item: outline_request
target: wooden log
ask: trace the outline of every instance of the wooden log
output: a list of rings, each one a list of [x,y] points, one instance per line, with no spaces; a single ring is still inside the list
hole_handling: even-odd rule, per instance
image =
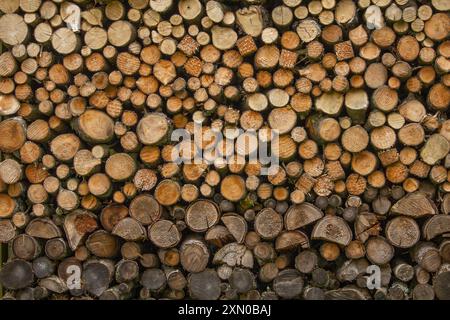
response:
[[[372,237],[367,241],[366,246],[366,255],[369,260],[373,263],[378,265],[382,265],[388,263],[393,257],[394,253],[394,249],[384,238],[380,237]]]
[[[136,169],[136,165],[135,161],[132,157],[125,153],[116,153],[108,158],[105,164],[105,172],[114,180],[118,181],[122,181],[128,179],[135,173]]]
[[[419,242],[413,249],[411,253],[413,258],[418,264],[422,268],[429,272],[436,272],[440,268],[442,261],[439,252],[438,248],[432,243],[428,242]]]
[[[157,186],[155,190],[155,197],[156,199],[161,205],[168,206],[175,204],[179,199],[181,190],[180,191],[180,186],[177,182],[170,180],[166,179],[166,180],[161,181]]]
[[[308,236],[302,232],[297,230],[298,231],[283,231],[277,238],[275,244],[275,249],[280,252],[290,251],[298,247],[304,248],[308,248],[310,246]]]
[[[0,141],[0,151],[7,153],[11,153],[20,149],[25,142],[26,138],[25,124],[22,119],[18,118],[12,118],[4,120],[0,124],[0,131],[2,138]]]
[[[51,41],[52,46],[58,53],[66,55],[71,53],[79,49],[80,45],[80,40],[76,34],[72,30],[68,28],[63,27],[58,29],[52,34]]]
[[[180,250],[180,260],[181,264],[186,271],[195,273],[204,271],[207,266],[209,259],[209,251],[205,244],[201,240],[193,239],[189,239],[184,241],[181,245]]]
[[[143,225],[149,225],[155,222],[160,218],[162,213],[162,209],[159,203],[153,197],[148,194],[141,194],[132,200],[129,208],[130,216],[134,218],[139,221]]]
[[[249,0],[244,3],[200,0],[164,1],[155,0],[103,1],[91,6],[87,1],[0,0],[0,39],[6,46],[0,56],[0,150],[5,156],[0,159],[0,242],[9,244],[13,257],[0,274],[0,281],[15,299],[233,299],[446,299],[450,224],[450,179],[450,122],[446,120],[449,103],[449,51],[447,1],[434,0],[426,3],[402,0],[316,1],[284,0],[276,4]],[[250,155],[257,154],[266,142],[280,163],[250,162]],[[381,289],[367,289],[369,263],[381,266]],[[68,288],[72,268],[82,270],[82,289]],[[178,129],[194,140],[170,141]],[[204,163],[192,163],[193,151],[203,154]],[[242,100],[243,109],[233,106]],[[196,125],[202,125],[199,139]]]
[[[349,128],[343,132],[341,138],[341,142],[344,148],[350,152],[360,152],[364,150],[367,146],[369,141],[369,137],[367,133],[361,126],[357,125]]]
[[[178,3],[178,10],[181,16],[187,21],[191,21],[198,20],[199,17],[203,10],[203,7],[200,1],[196,0],[183,0]]]
[[[296,256],[295,261],[295,266],[297,270],[303,273],[308,274],[310,273],[317,267],[318,263],[318,256],[316,252],[312,250],[304,250],[306,251],[302,251]]]
[[[430,240],[440,235],[445,234],[448,232],[450,226],[449,224],[449,220],[446,215],[437,215],[428,219],[424,225],[423,224],[422,231],[423,235],[426,240]]]
[[[30,236],[37,238],[50,239],[62,236],[60,229],[54,224],[54,222],[47,218],[38,218],[31,221],[30,222],[25,229],[25,233]]]
[[[287,230],[294,230],[305,226],[314,223],[323,217],[323,213],[319,209],[313,205],[308,203],[304,203],[302,204],[294,205],[289,208],[284,217],[284,223]]]
[[[412,219],[407,217],[396,217],[388,222],[386,226],[386,236],[390,243],[396,247],[409,248],[415,245],[419,241],[420,237],[420,231],[419,227],[416,222]]]
[[[224,246],[216,252],[213,258],[213,264],[226,264],[230,266],[241,266],[249,268],[253,268],[253,256],[252,251],[248,250],[245,245],[243,245],[233,242],[235,243],[229,243]]]
[[[362,124],[365,120],[369,102],[367,93],[361,89],[353,89],[346,93],[345,98],[346,113],[352,118],[352,122],[356,124]]]
[[[439,134],[434,134],[427,140],[423,148],[420,153],[422,160],[426,163],[430,165],[434,164],[438,161],[445,157],[445,155],[449,152],[450,146],[448,140],[443,137]]]
[[[176,246],[179,243],[181,236],[178,230],[175,225],[171,221],[165,220],[160,220],[150,226],[148,232],[148,236],[151,241],[157,246],[161,248],[168,248]]]
[[[22,16],[14,13],[8,13],[3,15],[0,19],[0,39],[6,44],[11,46],[20,44],[27,40],[27,38],[29,35],[29,29]]]
[[[210,269],[207,269],[199,273],[191,273],[188,278],[188,286],[190,294],[194,299],[205,300],[217,300],[220,295],[220,280],[216,272]]]
[[[424,31],[427,36],[431,39],[437,41],[441,40],[445,38],[446,34],[445,26],[447,26],[449,22],[448,18],[445,14],[441,13],[435,13],[425,24]]]
[[[227,200],[236,202],[237,201],[241,200],[245,195],[245,183],[243,179],[239,176],[235,175],[229,175],[222,180],[221,183],[220,187],[221,193]]]
[[[76,210],[68,215],[64,220],[64,229],[68,243],[71,249],[74,250],[81,244],[83,243],[89,233],[93,232],[98,227],[95,215],[88,211]]]
[[[32,265],[32,269],[36,277],[40,279],[45,278],[49,276],[54,273],[55,269],[55,263],[51,261],[51,260],[44,256],[37,258],[33,260]]]
[[[169,126],[168,121],[166,116],[160,113],[152,113],[141,119],[137,126],[137,130],[136,132],[140,142],[146,145],[152,145],[160,143],[166,138],[169,132]]]
[[[268,208],[262,210],[256,215],[254,224],[255,230],[263,239],[272,239],[278,236],[282,229],[283,225],[282,217],[275,210]]]
[[[261,34],[263,30],[265,25],[264,16],[265,13],[260,6],[255,6],[253,5],[248,7],[240,9],[236,12],[236,20],[238,24],[242,29],[245,33],[253,37],[257,37]]]
[[[303,279],[298,271],[294,269],[287,269],[280,272],[273,282],[274,290],[280,298],[291,299],[300,295],[303,290],[304,284]]]
[[[255,282],[254,276],[249,270],[240,268],[235,268],[231,274],[229,280],[231,287],[237,291],[237,293],[244,293],[249,291],[255,288],[256,285]]]
[[[418,191],[407,195],[401,199],[391,208],[391,212],[396,214],[400,214],[413,217],[414,218],[422,217],[423,216],[432,215],[437,213],[437,209],[427,196],[423,192]],[[413,208],[409,206],[414,206],[415,209],[412,211],[408,208]]]
[[[306,19],[299,23],[299,24],[296,29],[298,35],[302,41],[307,43],[312,41],[317,38],[320,34],[321,32],[319,24],[314,20],[310,19]]]
[[[212,42],[215,47],[220,50],[225,50],[230,49],[234,46],[236,42],[238,37],[236,32],[233,29],[225,27],[214,26],[211,30],[211,34]]]
[[[17,230],[15,225],[9,220],[2,220],[0,224],[0,228],[2,231],[0,241],[2,243],[6,243],[12,240],[17,234]]]
[[[317,116],[318,117],[309,117],[306,125],[308,129],[310,136],[320,143],[325,142],[331,142],[336,140],[339,138],[341,131],[339,124],[335,119]]]
[[[351,22],[354,18],[355,14],[356,6],[352,1],[347,1],[347,0],[339,3],[336,7],[336,12],[335,14],[337,23],[346,24]]]
[[[109,26],[107,34],[108,34],[108,41],[114,46],[119,47],[123,47],[127,45],[131,42],[135,40],[136,36],[136,31],[134,27],[129,21],[119,20],[114,22]]]
[[[117,223],[128,215],[128,208],[122,205],[117,205],[111,204],[113,205],[106,206],[102,211],[100,217],[100,219],[102,226],[106,231],[111,232]]]
[[[46,256],[53,260],[58,260],[62,259],[66,257],[68,253],[68,249],[67,244],[64,239],[60,238],[55,238],[53,239],[49,239],[46,243],[45,248],[45,252]]]
[[[112,234],[122,238],[127,241],[141,241],[147,239],[147,233],[144,227],[136,220],[132,218],[126,217],[118,222],[114,227],[112,231]]]
[[[0,10],[4,13],[12,13],[16,12],[19,8],[20,4],[19,0],[15,1],[2,1],[0,6]]]
[[[246,220],[241,216],[236,214],[231,213],[227,213],[221,217],[222,222],[223,222],[229,231],[237,242],[240,243],[244,242],[245,238],[247,234],[248,228]]]
[[[364,79],[368,87],[372,89],[375,89],[385,84],[387,80],[387,71],[385,67],[385,66],[380,63],[373,63],[369,65],[364,74]]]
[[[112,280],[114,267],[110,260],[100,260],[98,261],[89,261],[83,269],[82,276],[82,282],[83,280],[85,290],[91,294],[98,297],[102,295],[104,291],[108,288]]]
[[[34,278],[31,263],[20,259],[16,259],[18,260],[13,260],[5,264],[0,272],[0,281],[5,288],[11,289],[15,290],[24,288],[32,284]]]
[[[339,217],[325,216],[315,224],[314,229],[311,235],[312,239],[320,239],[325,240],[346,246],[350,242],[352,238],[352,234],[351,230],[347,224],[343,219]],[[334,231],[327,231],[332,230]]]
[[[186,223],[191,230],[195,232],[203,232],[213,226],[219,221],[219,216],[220,214],[218,206],[214,202],[206,200],[198,200],[191,204],[186,210],[186,215],[185,217]]]
[[[116,256],[119,251],[119,243],[118,238],[112,235],[104,230],[98,230],[91,234],[86,240],[86,248],[94,255],[100,258],[112,258]]]

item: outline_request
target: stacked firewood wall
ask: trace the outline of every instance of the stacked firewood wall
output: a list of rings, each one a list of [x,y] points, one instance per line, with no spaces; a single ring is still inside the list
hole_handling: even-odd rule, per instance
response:
[[[8,245],[11,253],[0,272],[0,280],[7,299],[446,299],[450,299],[450,73],[450,0],[250,0],[240,1],[200,0],[130,0],[126,1],[0,0],[0,38],[3,48],[0,58],[0,242]],[[263,142],[268,143],[279,160],[265,175],[266,163],[248,160]],[[171,134],[180,129],[193,137],[200,125],[200,139],[173,141]],[[187,162],[198,149],[204,154],[200,162]],[[228,140],[215,141],[218,132]]]

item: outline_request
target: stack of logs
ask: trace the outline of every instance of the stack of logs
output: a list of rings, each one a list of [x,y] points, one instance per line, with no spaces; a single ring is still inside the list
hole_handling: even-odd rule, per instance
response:
[[[279,0],[275,1],[167,0],[90,1],[86,0],[0,0],[0,39],[4,48],[0,58],[0,153],[0,242],[8,244],[10,253],[0,275],[7,299],[382,299],[450,299],[450,88],[449,0]],[[255,130],[269,141],[271,129],[279,132],[277,154],[281,162],[266,176],[260,162],[243,162],[257,145],[239,146],[227,161],[205,161],[201,163],[176,163],[170,133],[180,128],[191,134],[201,122],[201,142],[186,142],[185,149],[208,149],[213,133],[222,132],[228,138],[236,137],[236,129]],[[381,287],[368,289],[368,266],[380,267]],[[220,153],[227,155],[230,148],[221,144]]]

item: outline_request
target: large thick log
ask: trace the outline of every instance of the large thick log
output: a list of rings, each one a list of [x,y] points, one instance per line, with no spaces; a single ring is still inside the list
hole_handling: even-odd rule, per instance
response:
[[[24,260],[18,259],[12,261],[8,263],[3,266],[0,272],[0,280],[3,285],[4,286],[9,289],[21,289],[31,285],[34,277],[31,264]]]

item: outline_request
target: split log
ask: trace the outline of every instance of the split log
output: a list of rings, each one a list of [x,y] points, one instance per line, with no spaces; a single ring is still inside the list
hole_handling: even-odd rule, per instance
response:
[[[96,110],[88,110],[81,115],[81,116],[77,118],[74,124],[74,128],[78,131],[79,136],[89,143],[105,143],[109,142],[113,138],[114,132],[114,124],[112,119],[106,114],[100,111]]]
[[[302,293],[304,285],[303,279],[298,271],[294,269],[286,269],[279,273],[277,277],[273,281],[274,290],[279,297],[287,299],[291,299],[298,296]]]
[[[319,209],[313,205],[308,203],[304,203],[302,204],[294,205],[289,208],[284,217],[284,223],[287,230],[294,230],[305,226],[314,223],[323,217],[323,213]]]
[[[186,214],[185,219],[187,225],[192,231],[197,232],[204,232],[217,223],[218,223],[220,216],[219,208],[215,203],[207,200],[198,200],[190,205],[186,210]]]
[[[17,259],[9,262],[5,264],[2,268],[0,272],[0,281],[7,289],[11,289],[15,290],[24,288],[32,284],[34,278],[31,263],[21,259]]]
[[[62,236],[60,229],[57,227],[53,221],[47,218],[38,218],[31,221],[27,226],[25,230],[26,234],[32,237],[44,239],[50,239]]]
[[[206,232],[205,236],[205,240],[209,243],[219,248],[223,247],[225,244],[233,242],[234,237],[232,235],[226,227],[221,225],[217,225],[212,227]]]
[[[275,242],[275,249],[280,252],[290,251],[299,247],[304,249],[310,247],[308,236],[302,232],[297,230],[292,231],[283,231],[277,238]]]
[[[89,251],[94,255],[100,258],[112,258],[116,256],[119,252],[119,242],[117,238],[104,230],[99,230],[89,235],[89,236],[86,240],[86,246]]]
[[[89,211],[77,210],[67,215],[64,221],[64,229],[68,243],[71,249],[74,250],[80,245],[84,243],[84,241],[89,233],[93,232],[98,226],[95,215]]]
[[[253,37],[258,37],[262,32],[265,26],[265,23],[263,15],[265,14],[261,7],[257,6],[248,6],[250,7],[239,9],[236,13],[236,20],[238,24],[242,29],[245,33]]]

